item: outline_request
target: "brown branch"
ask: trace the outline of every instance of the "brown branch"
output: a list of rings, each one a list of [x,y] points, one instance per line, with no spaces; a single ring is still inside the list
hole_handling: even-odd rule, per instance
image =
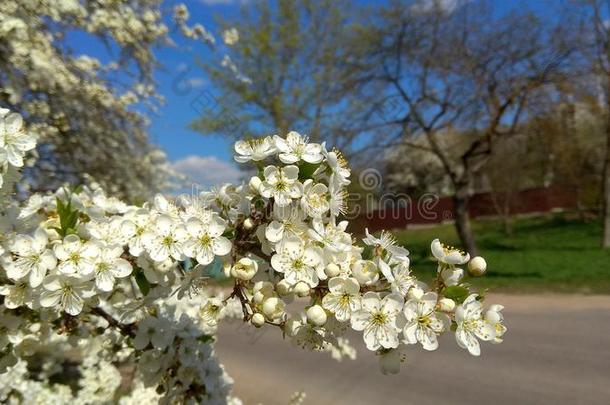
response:
[[[123,335],[131,337],[135,337],[135,330],[134,325],[126,325],[122,324],[115,319],[109,314],[100,307],[96,307],[91,310],[91,313],[101,317],[112,327],[118,329]]]

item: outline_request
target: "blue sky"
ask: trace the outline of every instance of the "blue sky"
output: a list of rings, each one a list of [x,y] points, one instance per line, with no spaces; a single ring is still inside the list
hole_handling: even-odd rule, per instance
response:
[[[239,172],[232,158],[231,143],[222,137],[204,136],[188,128],[189,123],[196,119],[199,113],[193,106],[212,89],[201,69],[196,64],[197,59],[208,60],[214,56],[211,49],[205,44],[185,38],[174,29],[172,22],[168,19],[167,23],[171,31],[170,35],[176,46],[159,48],[155,53],[163,67],[154,75],[158,85],[158,92],[167,99],[157,115],[151,115],[150,137],[152,142],[164,149],[176,169],[186,174],[194,182],[205,186],[238,180]],[[190,17],[189,24],[201,23],[220,41],[216,18],[230,19],[238,14],[241,6],[248,6],[247,0],[194,0],[182,1],[170,0],[163,3],[163,9],[169,16],[174,5],[184,2],[189,9]],[[79,49],[105,60],[104,47],[94,44],[85,36],[75,36],[74,41],[75,48]],[[542,9],[548,4],[549,0],[535,0],[526,2],[497,0],[498,11],[503,12],[520,4],[533,8]],[[440,0],[450,4],[462,0]],[[359,3],[367,3],[367,0],[360,0]]]
[[[230,142],[222,137],[214,136],[204,136],[188,128],[189,124],[198,117],[199,111],[192,106],[209,92],[210,85],[202,71],[196,63],[197,58],[207,60],[213,56],[209,47],[202,43],[188,39],[177,32],[170,34],[177,46],[163,48],[155,53],[164,67],[155,75],[158,82],[158,92],[165,97],[167,103],[160,109],[160,114],[151,118],[150,136],[152,141],[164,149],[170,161],[174,162],[175,168],[189,176],[192,181],[206,186],[226,182],[236,181],[239,175],[239,171],[233,162]],[[239,12],[240,2],[233,0],[192,0],[183,2],[189,7],[190,17],[189,24],[200,23],[221,40],[214,17],[229,18]],[[178,2],[171,1],[164,5],[170,9]]]

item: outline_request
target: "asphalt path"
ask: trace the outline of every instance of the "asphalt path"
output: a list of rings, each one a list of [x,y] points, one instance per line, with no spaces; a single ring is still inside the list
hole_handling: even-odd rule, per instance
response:
[[[278,329],[269,327],[259,330],[235,322],[221,328],[217,351],[228,372],[236,381],[234,392],[247,404],[287,404],[294,391],[306,391],[305,404],[600,404],[610,404],[610,296],[542,295],[494,295],[487,298],[487,303],[502,303],[508,330],[503,344],[482,344],[482,357],[476,358],[456,346],[452,335],[444,336],[437,352],[425,352],[415,346],[409,351],[402,372],[396,376],[384,376],[379,372],[377,360],[354,335],[352,341],[358,350],[358,359],[336,362],[327,354],[306,352],[283,340]]]

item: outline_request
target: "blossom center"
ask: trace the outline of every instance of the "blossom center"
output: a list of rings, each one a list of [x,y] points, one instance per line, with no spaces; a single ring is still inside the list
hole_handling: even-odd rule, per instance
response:
[[[172,236],[168,235],[163,238],[162,243],[165,246],[171,246],[174,242],[174,240]]]
[[[373,314],[371,320],[374,325],[382,325],[386,324],[388,319],[386,314],[385,314],[382,312],[377,312]]]

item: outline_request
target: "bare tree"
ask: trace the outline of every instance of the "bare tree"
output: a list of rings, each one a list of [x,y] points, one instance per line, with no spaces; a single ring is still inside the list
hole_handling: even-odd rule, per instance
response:
[[[399,144],[422,148],[437,156],[452,184],[456,229],[465,248],[472,254],[477,254],[478,250],[472,231],[468,210],[474,177],[484,168],[497,140],[515,134],[527,114],[528,101],[539,91],[552,82],[553,76],[566,54],[553,48],[549,39],[551,33],[548,26],[533,14],[524,11],[496,17],[489,4],[480,2],[450,10],[441,7],[442,1],[424,10],[404,2],[394,2],[382,10],[357,40],[359,56],[355,68],[363,72],[353,84],[358,86],[368,108],[361,109],[360,116],[374,137],[384,139],[378,145],[384,146]],[[455,148],[443,147],[442,138],[448,134],[458,132],[468,140]],[[417,139],[426,139],[424,146]]]
[[[236,27],[240,34],[239,41],[231,46],[225,56],[218,60],[213,60],[203,66],[219,93],[219,113],[203,116],[191,126],[203,134],[219,134],[235,139],[245,136],[297,130],[308,134],[311,140],[320,141],[322,137],[341,148],[351,140],[344,129],[347,118],[344,107],[346,94],[339,92],[346,73],[342,41],[345,29],[349,24],[350,7],[348,2],[331,0],[278,0],[273,2],[258,1],[244,8],[241,16],[221,23],[226,27]],[[240,126],[236,132],[235,123]]]
[[[585,53],[591,62],[591,71],[598,78],[605,107],[605,112],[606,120],[605,127],[606,143],[604,156],[602,190],[603,199],[602,210],[603,229],[602,246],[605,248],[610,248],[610,26],[608,23],[608,13],[610,13],[610,3],[606,1],[596,0],[588,0],[585,4],[585,10],[586,16],[589,17],[590,24],[584,25]]]

